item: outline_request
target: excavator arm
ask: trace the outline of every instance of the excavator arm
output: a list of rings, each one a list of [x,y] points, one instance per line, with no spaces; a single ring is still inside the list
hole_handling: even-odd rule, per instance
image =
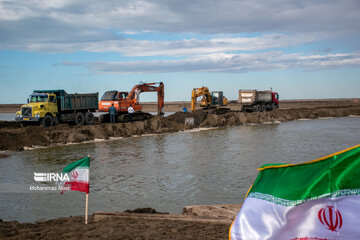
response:
[[[198,97],[203,96],[201,103],[206,107],[210,105],[211,105],[211,95],[209,89],[206,87],[202,87],[200,88],[194,88],[192,91],[191,105],[191,109],[193,112],[195,111],[196,103]]]
[[[157,92],[158,100],[158,115],[163,115],[162,108],[163,110],[164,104],[164,84],[161,82],[157,82],[159,83],[141,83],[133,87],[128,96],[127,95],[127,100],[135,100],[136,94],[139,94],[143,92]]]

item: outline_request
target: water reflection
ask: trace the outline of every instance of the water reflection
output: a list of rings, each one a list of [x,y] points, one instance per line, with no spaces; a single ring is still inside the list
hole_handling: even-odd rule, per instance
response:
[[[90,185],[90,211],[120,211],[142,207],[152,207],[160,211],[180,213],[182,206],[200,204],[240,203],[257,175],[256,169],[264,164],[277,162],[296,163],[311,160],[360,143],[360,118],[340,118],[335,119],[289,122],[285,123],[235,127],[196,132],[180,132],[171,134],[126,138],[120,140],[55,147],[17,153],[7,158],[0,159],[0,184],[34,184],[33,172],[59,172],[68,164],[89,155],[91,156]],[[55,193],[0,193],[0,211],[4,220],[14,219],[22,221],[28,221],[74,215],[82,215],[84,210],[84,194],[76,192],[68,192],[62,195]]]

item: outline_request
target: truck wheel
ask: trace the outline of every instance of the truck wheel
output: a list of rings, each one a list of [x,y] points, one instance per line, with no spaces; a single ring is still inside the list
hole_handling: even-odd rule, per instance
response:
[[[58,125],[59,123],[59,119],[60,118],[56,117],[54,119],[54,125]]]
[[[266,105],[261,105],[261,112],[265,112],[266,110]]]
[[[48,128],[52,126],[54,122],[53,117],[49,115],[45,115],[45,117],[41,120],[41,124],[43,128]]]
[[[273,110],[277,110],[278,109],[278,105],[277,105],[274,103],[272,103],[272,108]]]
[[[81,126],[83,125],[85,121],[85,117],[83,113],[82,112],[78,112],[77,114],[76,112],[75,121],[76,125]]]
[[[85,123],[88,125],[94,124],[94,117],[93,113],[89,112],[86,112],[85,115]]]
[[[256,109],[255,107],[256,112],[261,112],[262,108],[261,109],[261,105],[256,105]]]

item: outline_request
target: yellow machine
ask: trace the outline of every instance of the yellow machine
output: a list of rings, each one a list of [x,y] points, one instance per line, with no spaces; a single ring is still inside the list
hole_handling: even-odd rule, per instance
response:
[[[210,95],[210,90],[206,87],[202,87],[200,88],[194,88],[192,91],[191,105],[191,109],[193,112],[195,111],[197,98],[202,96],[201,102],[200,103],[200,107],[207,109],[208,108],[215,108],[219,106],[225,106],[229,103],[227,98],[223,96],[223,92],[221,91],[213,91]]]
[[[58,111],[58,106],[56,102],[56,95],[54,94],[32,94],[29,99],[27,104],[21,106],[21,111],[17,111],[16,114],[16,119],[17,121],[21,121],[24,126],[27,122],[39,122],[40,120],[45,118],[45,115],[49,115],[51,118],[55,118]]]
[[[21,110],[16,112],[15,120],[24,126],[31,124],[41,124],[45,129],[59,123],[67,122],[69,123],[73,122],[78,125],[89,124],[94,124],[94,117],[93,113],[98,109],[98,93],[74,94],[69,94],[64,90],[35,90],[28,99],[28,103],[21,106]]]

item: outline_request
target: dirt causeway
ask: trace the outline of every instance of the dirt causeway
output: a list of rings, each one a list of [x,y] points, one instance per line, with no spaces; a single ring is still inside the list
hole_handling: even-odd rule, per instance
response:
[[[13,122],[0,121],[0,150],[22,150],[26,147],[41,146],[47,146],[59,144],[73,143],[77,143],[99,139],[108,139],[114,137],[129,137],[135,135],[170,133],[189,129],[190,127],[185,125],[185,118],[194,117],[195,128],[203,128],[233,126],[253,123],[254,124],[269,122],[284,121],[290,121],[298,119],[313,119],[325,117],[342,117],[352,115],[360,116],[360,102],[352,100],[353,101],[331,102],[322,101],[316,102],[301,101],[283,103],[281,108],[277,110],[259,113],[251,113],[238,111],[236,104],[229,104],[232,111],[225,114],[218,115],[201,110],[197,110],[194,114],[190,113],[177,112],[169,116],[165,117],[154,116],[150,119],[143,121],[138,121],[131,123],[114,123],[116,124],[102,123],[80,127],[65,124],[61,124],[47,129],[37,126],[20,127],[19,123]]]

